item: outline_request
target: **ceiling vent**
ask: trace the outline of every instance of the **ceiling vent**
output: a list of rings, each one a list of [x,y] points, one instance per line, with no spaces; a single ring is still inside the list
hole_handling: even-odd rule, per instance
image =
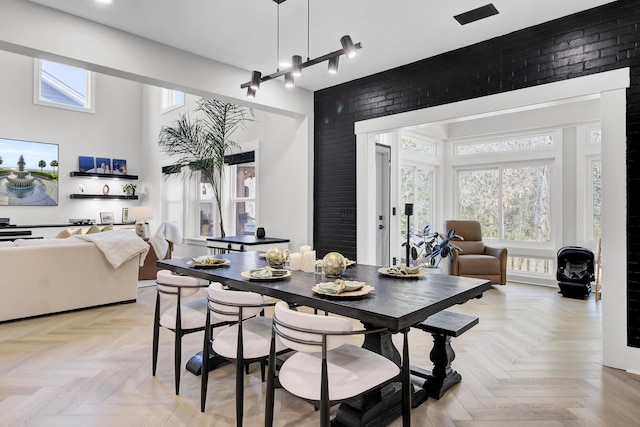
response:
[[[455,16],[453,17],[462,25],[463,25],[486,18],[490,16],[495,15],[499,13],[493,4],[489,4],[478,8]]]

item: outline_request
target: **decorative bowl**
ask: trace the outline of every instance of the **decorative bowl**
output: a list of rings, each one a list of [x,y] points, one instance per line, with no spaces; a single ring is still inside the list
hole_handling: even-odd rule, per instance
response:
[[[337,277],[341,276],[344,272],[346,268],[346,260],[343,255],[337,252],[330,252],[325,255],[322,262],[323,270],[327,277]]]
[[[281,268],[287,258],[287,252],[282,247],[278,246],[273,246],[266,251],[265,257],[269,265],[270,266],[276,268]]]

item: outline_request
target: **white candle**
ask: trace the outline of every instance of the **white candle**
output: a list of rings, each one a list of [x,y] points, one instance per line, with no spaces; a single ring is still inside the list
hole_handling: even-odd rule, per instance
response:
[[[289,266],[290,270],[294,271],[297,270],[301,270],[302,257],[300,253],[291,253],[289,256]]]
[[[304,253],[308,251],[312,250],[312,247],[308,245],[302,245],[300,248],[300,253],[302,257],[304,257]]]
[[[302,270],[306,273],[312,273],[315,271],[316,251],[314,250],[309,250],[304,252],[302,256]]]

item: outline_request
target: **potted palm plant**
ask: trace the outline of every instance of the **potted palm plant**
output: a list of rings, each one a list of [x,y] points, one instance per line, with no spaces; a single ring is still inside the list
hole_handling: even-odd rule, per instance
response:
[[[221,237],[226,236],[222,211],[222,187],[225,168],[225,156],[234,150],[240,148],[238,144],[230,139],[231,135],[237,130],[245,126],[246,116],[246,109],[240,106],[212,99],[201,98],[195,110],[202,116],[192,121],[187,114],[183,114],[176,120],[172,126],[163,126],[160,132],[159,143],[161,149],[167,154],[179,157],[173,166],[166,170],[165,174],[171,174],[186,168],[188,175],[199,172],[212,187],[218,211],[220,232]]]
[[[423,230],[422,235],[415,235],[419,240],[409,240],[411,258],[415,261],[419,260],[425,268],[438,268],[443,258],[449,258],[450,261],[453,260],[454,252],[462,250],[452,242],[452,239],[465,240],[460,236],[455,234],[455,229],[448,230],[445,235],[436,231],[432,231],[432,225],[426,225]],[[404,241],[403,246],[408,244]]]

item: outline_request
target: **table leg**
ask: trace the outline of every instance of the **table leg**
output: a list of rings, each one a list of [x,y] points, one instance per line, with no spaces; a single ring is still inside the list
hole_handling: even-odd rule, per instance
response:
[[[191,357],[188,361],[186,365],[186,370],[197,376],[201,375],[202,371],[203,357],[203,352],[201,351]],[[230,361],[212,352],[209,357],[208,368],[209,366],[209,371],[212,371],[218,367]]]
[[[430,354],[430,359],[433,363],[433,370],[431,371],[416,367],[411,367],[411,373],[426,380],[422,386],[428,396],[437,399],[441,398],[448,389],[461,381],[461,375],[450,366],[455,358],[455,353],[451,345],[451,337],[438,334],[432,334],[434,340],[434,344]]]

